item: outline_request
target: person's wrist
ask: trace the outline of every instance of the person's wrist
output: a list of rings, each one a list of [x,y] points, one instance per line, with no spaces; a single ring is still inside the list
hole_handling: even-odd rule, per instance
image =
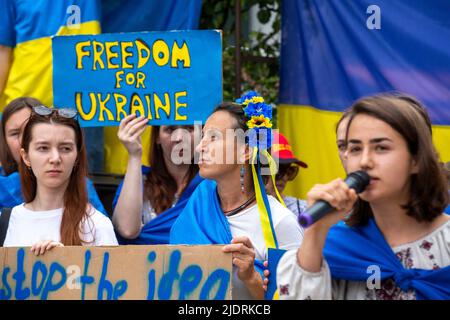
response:
[[[129,152],[129,157],[133,159],[141,159],[142,153],[142,149],[138,149],[140,150],[134,150],[130,152],[129,150],[128,154]]]
[[[255,286],[260,284],[262,280],[262,278],[258,272],[254,269],[253,270],[249,276],[245,279],[243,281],[246,286]]]
[[[325,238],[329,230],[333,224],[331,224],[325,221],[319,221],[308,227],[305,231],[305,236],[309,235],[315,238],[315,240],[323,238]]]

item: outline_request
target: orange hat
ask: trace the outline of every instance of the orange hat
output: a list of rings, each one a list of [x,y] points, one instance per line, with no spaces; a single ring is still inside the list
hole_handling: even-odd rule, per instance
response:
[[[295,157],[292,151],[292,148],[285,137],[280,133],[276,131],[273,131],[273,143],[271,147],[271,154],[274,159],[279,161],[279,163],[283,164],[294,163],[304,168],[308,168],[307,164],[300,160]]]

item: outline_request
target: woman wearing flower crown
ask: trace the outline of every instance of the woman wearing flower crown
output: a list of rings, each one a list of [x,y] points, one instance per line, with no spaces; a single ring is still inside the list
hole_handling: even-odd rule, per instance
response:
[[[196,149],[200,154],[199,164],[201,176],[207,179],[196,188],[185,208],[172,227],[170,238],[170,244],[225,244],[223,251],[232,253],[234,269],[233,276],[233,299],[262,299],[264,295],[262,272],[262,261],[266,259],[267,249],[271,247],[285,249],[298,248],[301,242],[301,231],[294,214],[287,209],[271,196],[267,196],[264,190],[264,184],[261,174],[261,163],[270,158],[267,149],[270,145],[272,108],[264,102],[263,98],[252,92],[233,103],[223,103],[216,108],[206,122],[202,134],[202,139]]]

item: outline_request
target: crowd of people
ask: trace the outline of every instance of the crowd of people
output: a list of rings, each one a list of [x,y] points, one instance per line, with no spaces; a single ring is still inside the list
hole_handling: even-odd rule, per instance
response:
[[[295,155],[286,137],[272,130],[272,109],[258,94],[252,92],[233,102],[224,102],[215,109],[202,127],[188,126],[152,126],[150,150],[143,150],[141,139],[148,122],[146,118],[129,115],[121,121],[117,136],[128,152],[127,171],[114,199],[111,216],[105,210],[92,183],[88,178],[85,141],[74,109],[49,108],[36,99],[23,97],[14,100],[5,107],[1,120],[0,141],[1,174],[0,179],[0,245],[5,246],[29,246],[37,256],[57,246],[148,244],[223,244],[223,251],[233,255],[233,299],[263,299],[268,282],[267,261],[268,248],[287,249],[276,270],[279,299],[450,299],[450,215],[444,214],[449,204],[449,170],[441,163],[432,142],[431,122],[424,106],[414,98],[403,94],[381,94],[360,99],[345,111],[336,126],[336,142],[343,167],[347,173],[363,170],[370,176],[370,185],[359,195],[340,179],[314,186],[304,200],[284,195],[284,186],[309,166]],[[297,218],[319,199],[328,202],[335,210],[304,230]],[[373,265],[381,268],[380,282],[369,286],[367,269]],[[150,168],[142,165],[142,153],[148,153]]]

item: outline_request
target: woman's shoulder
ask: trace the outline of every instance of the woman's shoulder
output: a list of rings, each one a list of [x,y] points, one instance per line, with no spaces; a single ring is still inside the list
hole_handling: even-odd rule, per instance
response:
[[[450,217],[445,216],[432,231],[423,237],[419,239],[409,243],[394,247],[393,250],[398,252],[406,247],[418,247],[422,248],[429,243],[433,244],[435,243],[446,248],[450,253]]]

